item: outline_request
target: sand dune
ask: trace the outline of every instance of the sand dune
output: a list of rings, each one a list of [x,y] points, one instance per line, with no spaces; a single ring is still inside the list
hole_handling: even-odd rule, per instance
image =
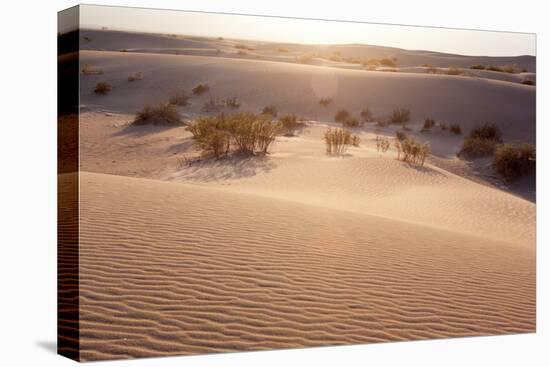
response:
[[[104,75],[84,76],[81,80],[81,103],[88,109],[100,106],[105,110],[133,113],[148,104],[168,99],[171,90],[184,89],[188,91],[198,83],[209,83],[213,98],[223,99],[235,96],[242,102],[241,109],[256,111],[267,104],[275,104],[281,112],[292,112],[314,120],[331,121],[337,108],[346,108],[356,115],[365,107],[371,107],[376,115],[389,115],[394,108],[403,107],[410,108],[413,120],[420,122],[429,117],[450,122],[459,122],[467,132],[471,127],[486,121],[498,123],[507,139],[535,141],[535,87],[500,81],[457,76],[404,73],[370,72],[255,60],[221,58],[201,56],[184,56],[111,52],[83,51],[80,60],[103,70]],[[113,90],[108,97],[94,95],[93,88],[98,81],[107,81],[113,85]],[[185,112],[200,113],[203,103],[209,99],[207,95],[192,99],[192,105],[186,108]],[[144,72],[144,79],[130,84],[127,80],[130,73]],[[326,109],[319,105],[319,99],[327,96],[334,98],[332,106]]]
[[[277,348],[525,332],[535,329],[534,249],[443,230],[365,215],[184,184],[89,173],[81,173],[81,212],[80,279],[82,360]]]

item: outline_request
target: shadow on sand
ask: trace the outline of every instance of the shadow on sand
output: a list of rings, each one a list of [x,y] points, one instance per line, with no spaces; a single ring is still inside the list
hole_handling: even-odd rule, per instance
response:
[[[186,125],[135,125],[130,123],[120,130],[112,134],[113,137],[122,136],[130,136],[139,137],[162,132],[173,129],[178,128],[184,127]]]
[[[36,341],[36,345],[40,347],[48,352],[55,354],[57,354],[57,342],[55,341]]]

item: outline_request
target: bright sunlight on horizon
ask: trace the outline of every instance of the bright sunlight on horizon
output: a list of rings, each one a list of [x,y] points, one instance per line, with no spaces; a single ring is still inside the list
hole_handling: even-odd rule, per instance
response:
[[[88,5],[80,5],[86,10],[80,12],[80,25],[84,28],[97,28],[106,27],[110,29],[151,33],[171,33],[194,36],[218,37],[287,43],[316,44],[349,44],[356,43],[399,48],[411,50],[426,50],[465,55],[488,56],[504,56],[535,55],[536,43],[535,34],[438,28],[320,20],[194,12],[186,11]]]

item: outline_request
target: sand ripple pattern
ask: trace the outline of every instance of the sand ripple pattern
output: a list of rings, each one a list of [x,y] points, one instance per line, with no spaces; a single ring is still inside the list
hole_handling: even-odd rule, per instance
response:
[[[100,174],[81,173],[80,299],[81,360],[91,360],[284,348],[530,332],[535,331],[535,248],[518,246],[465,234],[355,213],[192,185]]]

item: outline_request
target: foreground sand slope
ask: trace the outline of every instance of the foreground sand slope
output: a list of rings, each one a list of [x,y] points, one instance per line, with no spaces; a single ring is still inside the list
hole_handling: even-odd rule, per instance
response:
[[[134,113],[148,104],[166,101],[174,90],[185,90],[189,93],[197,83],[208,83],[211,92],[191,99],[191,105],[184,109],[186,113],[199,114],[204,104],[211,97],[219,101],[236,96],[241,103],[240,110],[257,112],[266,105],[274,104],[281,113],[294,113],[313,120],[332,121],[337,110],[345,107],[357,117],[364,107],[370,107],[376,116],[387,116],[396,108],[410,108],[413,121],[419,122],[430,117],[450,123],[460,123],[465,133],[473,127],[484,122],[494,122],[501,128],[506,139],[535,142],[535,87],[515,83],[462,76],[438,75],[411,73],[372,72],[258,60],[252,60],[199,56],[148,54],[90,51],[82,51],[81,61],[103,71],[104,75],[83,75],[81,79],[81,103],[85,109],[92,110],[100,108],[107,111]],[[93,94],[93,89],[98,81],[110,82],[114,90],[105,96]],[[129,83],[127,77],[138,72],[143,72],[143,80]],[[330,97],[334,100],[327,109],[318,104],[321,97]]]
[[[451,231],[442,230],[360,214],[193,185],[82,172],[81,177],[81,207],[80,280],[82,360],[261,349],[526,332],[535,331],[535,255],[533,247],[517,246]]]

